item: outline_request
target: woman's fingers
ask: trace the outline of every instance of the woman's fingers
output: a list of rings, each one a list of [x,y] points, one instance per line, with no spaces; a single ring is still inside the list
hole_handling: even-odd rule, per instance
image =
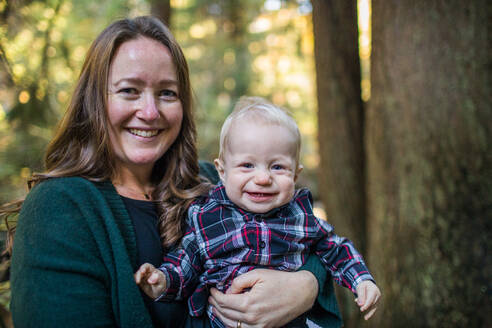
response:
[[[228,294],[237,294],[242,292],[251,288],[258,282],[260,278],[258,274],[257,274],[254,269],[253,271],[248,272],[237,277],[233,280],[231,285],[227,291],[225,292]]]
[[[243,295],[239,294],[226,294],[219,291],[215,288],[211,288],[210,292],[209,303],[214,306],[214,308],[218,309],[222,312],[228,310],[236,316],[232,319],[236,319],[238,313],[242,313],[245,309],[244,303],[244,299]]]
[[[216,288],[212,288],[210,294],[209,303],[213,308],[213,312],[227,325],[236,328],[237,326],[237,322],[241,321],[241,327],[261,327],[258,323],[258,315],[254,309],[249,306],[249,301],[250,299],[248,293],[238,294],[226,294],[219,291]]]
[[[211,294],[209,300],[210,304],[214,306],[218,316],[233,327],[237,328],[237,322],[241,321],[241,327],[271,327],[282,326],[307,310],[311,307],[317,294],[316,278],[311,273],[302,271],[290,273],[272,270],[256,269],[236,278],[241,278],[232,289],[236,292],[250,287],[249,291],[238,294],[229,293],[225,294],[211,288]],[[292,286],[287,288],[284,286]]]
[[[241,320],[237,314],[236,311],[231,311],[227,309],[219,310],[214,305],[213,309],[213,313],[228,327],[232,327],[236,328],[237,326],[237,322]],[[245,327],[246,323],[240,322],[242,323],[242,327]]]

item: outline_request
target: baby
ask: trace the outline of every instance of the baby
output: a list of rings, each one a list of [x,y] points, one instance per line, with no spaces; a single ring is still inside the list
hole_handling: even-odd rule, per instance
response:
[[[135,280],[147,295],[156,299],[183,299],[189,297],[188,302],[191,316],[200,316],[207,310],[212,326],[224,326],[207,305],[208,288],[215,287],[224,292],[229,288],[233,279],[241,274],[257,268],[264,268],[291,271],[299,270],[311,252],[317,254],[336,282],[360,296],[356,303],[364,310],[369,309],[366,320],[374,313],[380,292],[360,255],[350,241],[334,234],[332,226],[313,215],[311,194],[307,189],[295,190],[295,183],[303,166],[299,164],[300,134],[294,119],[282,109],[258,97],[242,97],[222,127],[220,139],[220,153],[215,162],[221,181],[209,194],[208,198],[198,200],[189,207],[187,222],[187,230],[178,248],[167,254],[161,267],[157,269],[150,264],[143,264],[135,274]]]

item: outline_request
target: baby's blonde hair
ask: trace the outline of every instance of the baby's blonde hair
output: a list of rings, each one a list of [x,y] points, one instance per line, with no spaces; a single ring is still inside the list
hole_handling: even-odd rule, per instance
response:
[[[295,156],[296,162],[296,166],[299,166],[299,161],[301,142],[301,136],[296,122],[289,112],[285,109],[275,105],[263,98],[259,97],[254,97],[244,96],[239,99],[230,115],[225,120],[222,127],[220,137],[220,146],[219,157],[221,161],[224,161],[224,155],[228,141],[230,130],[235,123],[242,119],[252,119],[255,123],[264,124],[270,124],[285,127],[292,133],[295,138],[296,148],[296,152]]]

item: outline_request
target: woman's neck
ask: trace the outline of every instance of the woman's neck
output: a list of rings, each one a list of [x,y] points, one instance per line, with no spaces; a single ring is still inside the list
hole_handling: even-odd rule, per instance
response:
[[[136,170],[131,170],[126,167],[118,167],[114,176],[111,180],[117,191],[119,195],[129,198],[141,200],[152,200],[152,195],[155,186],[152,184],[150,178],[151,174],[151,170],[146,170],[142,169]]]

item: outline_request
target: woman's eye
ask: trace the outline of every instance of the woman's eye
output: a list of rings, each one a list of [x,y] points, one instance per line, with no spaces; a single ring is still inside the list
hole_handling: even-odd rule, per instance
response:
[[[169,99],[177,99],[177,92],[176,92],[172,90],[166,89],[167,90],[163,90],[159,93],[159,97]]]
[[[135,88],[122,88],[124,89],[120,89],[118,92],[125,95],[137,95],[138,93],[137,89]]]

